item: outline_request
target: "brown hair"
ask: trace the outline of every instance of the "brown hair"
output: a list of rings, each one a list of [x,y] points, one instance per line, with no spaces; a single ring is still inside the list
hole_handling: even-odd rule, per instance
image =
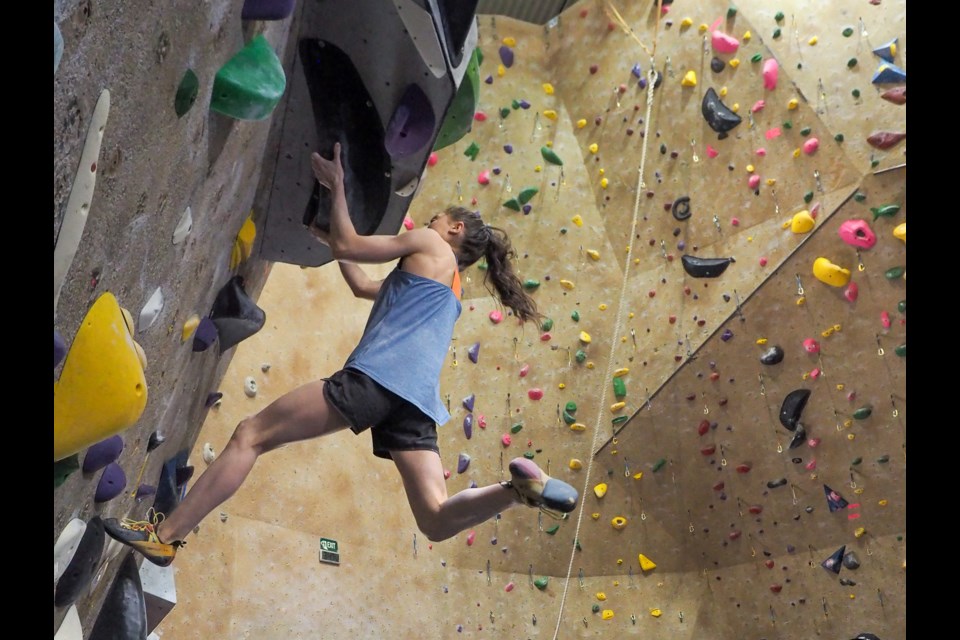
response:
[[[526,293],[520,280],[513,270],[511,260],[516,254],[504,229],[485,224],[478,213],[459,206],[450,206],[444,211],[453,220],[464,223],[465,232],[459,248],[458,267],[461,271],[476,262],[481,257],[485,258],[487,266],[484,277],[484,285],[491,294],[495,295],[502,304],[512,310],[515,316],[523,322],[532,321],[540,328],[540,321],[543,316],[537,309],[535,301]]]

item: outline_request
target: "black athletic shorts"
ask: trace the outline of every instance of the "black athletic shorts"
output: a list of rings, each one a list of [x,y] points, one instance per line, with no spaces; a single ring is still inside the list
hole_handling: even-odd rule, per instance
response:
[[[437,441],[436,423],[413,404],[388,390],[360,371],[348,368],[339,371],[325,380],[323,391],[325,399],[350,423],[352,431],[357,435],[370,428],[374,455],[387,459],[392,459],[390,451],[430,450],[439,453]]]

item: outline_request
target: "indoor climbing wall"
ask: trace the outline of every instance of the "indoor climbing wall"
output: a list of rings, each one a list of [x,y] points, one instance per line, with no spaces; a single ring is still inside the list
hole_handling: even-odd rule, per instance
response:
[[[800,3],[673,2],[661,16],[656,2],[580,1],[547,26],[478,16],[479,96],[471,130],[430,159],[408,221],[419,226],[448,204],[463,204],[510,234],[521,279],[548,319],[542,330],[520,325],[484,290],[482,263],[464,272],[465,299],[440,385],[453,418],[438,431],[449,492],[506,478],[509,459],[525,455],[581,491],[581,508],[562,522],[520,507],[439,544],[418,533],[393,464],[371,456],[368,437],[345,433],[284,448],[262,458],[241,491],[204,521],[173,565],[179,600],[157,629],[159,637],[581,637],[722,638],[905,638],[905,365],[905,2],[810,8]],[[239,345],[219,384],[195,389],[192,402],[210,404],[208,419],[187,456],[198,472],[223,449],[237,422],[297,385],[335,372],[358,340],[370,303],[353,299],[335,266],[307,269],[277,264],[256,303],[269,316],[262,329]],[[339,567],[323,561],[322,538],[338,542]],[[96,521],[85,535],[96,545]],[[368,269],[385,276],[392,264]]]

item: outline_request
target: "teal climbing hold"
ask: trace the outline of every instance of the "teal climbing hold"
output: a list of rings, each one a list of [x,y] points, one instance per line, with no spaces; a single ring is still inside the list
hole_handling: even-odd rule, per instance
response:
[[[545,161],[555,165],[562,166],[564,161],[556,154],[553,150],[546,146],[541,147],[541,154]]]
[[[269,116],[280,100],[286,87],[286,80],[282,65],[273,49],[264,36],[260,34],[255,37],[220,68],[215,77],[211,99],[211,110],[236,119],[245,120],[261,120]]]
[[[548,577],[541,577],[534,580],[534,585],[541,591],[545,589],[548,585],[548,581],[549,581]]]
[[[512,198],[505,202],[504,202],[502,206],[519,212],[521,209],[521,204],[517,198]]]
[[[665,465],[666,464],[666,460],[665,458],[661,458],[654,464],[653,468],[653,472],[657,472],[661,470]]]
[[[533,197],[538,191],[538,189],[534,187],[530,187],[522,189],[517,198],[520,204],[525,204],[530,201]]]
[[[182,78],[175,97],[174,103],[175,111],[178,117],[182,117],[193,105],[197,97],[199,89],[199,79],[193,70],[187,69]]]

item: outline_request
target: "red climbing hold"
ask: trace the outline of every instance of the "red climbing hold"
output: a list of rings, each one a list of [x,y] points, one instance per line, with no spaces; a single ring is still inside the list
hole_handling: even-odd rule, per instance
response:
[[[741,465],[737,465],[736,469],[737,473],[744,474],[748,473],[751,469],[751,466],[748,464],[739,464]]]
[[[705,419],[699,423],[698,428],[698,434],[702,436],[702,435],[706,434],[710,426],[710,422]]]

